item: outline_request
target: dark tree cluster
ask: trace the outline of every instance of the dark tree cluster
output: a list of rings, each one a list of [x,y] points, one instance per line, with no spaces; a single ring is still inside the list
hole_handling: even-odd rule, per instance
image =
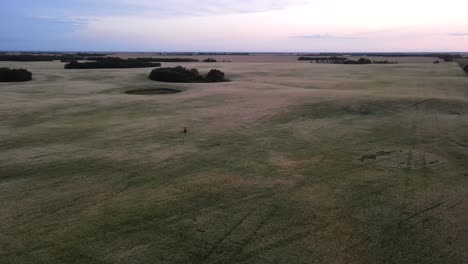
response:
[[[167,53],[158,53],[161,55],[184,56],[248,56],[252,55],[250,53],[238,52],[169,52]]]
[[[72,61],[85,60],[93,60],[89,58],[91,57],[77,56],[64,56],[59,60],[62,62],[67,63]]]
[[[122,61],[123,59],[116,57],[106,57],[105,55],[103,56],[93,56],[96,54],[90,54],[89,56],[77,55],[71,55],[63,56],[63,59],[62,57],[61,62],[67,62],[83,60],[92,61],[108,61],[106,60],[113,61],[118,61],[118,60]],[[79,53],[82,54],[84,53]]]
[[[346,60],[346,58],[334,56],[330,57],[299,57],[298,60],[303,61],[313,61],[319,63],[333,63]]]
[[[200,60],[188,58],[137,58],[135,59],[131,59],[129,60],[134,60],[150,62],[197,62]]]
[[[11,55],[5,54],[0,55],[0,61],[10,61],[29,62],[52,61],[59,60],[63,62],[69,62],[73,60],[93,60],[93,58],[106,56],[106,54],[90,53],[65,54],[57,53],[44,54],[38,53],[31,53],[29,54],[23,53],[19,54],[15,54]]]
[[[96,61],[117,62],[123,62],[127,61],[140,62],[197,62],[199,61],[195,59],[185,58],[135,58],[123,59],[119,57],[96,57],[91,56],[87,57],[74,57],[68,58],[68,61],[61,61],[64,62],[69,62],[73,60],[83,60]]]
[[[61,62],[68,62],[81,60],[94,61],[104,61],[108,62],[127,61],[118,57],[114,57],[90,56],[69,56],[71,57],[67,57]]]
[[[160,67],[161,65],[160,63],[146,62],[134,60],[124,60],[120,59],[118,60],[105,60],[90,62],[85,62],[71,61],[64,66],[65,69],[105,69],[126,68],[139,68],[156,67]]]
[[[386,60],[380,61],[374,60],[370,60],[365,58],[361,58],[358,60],[353,60],[343,57],[332,56],[330,57],[299,57],[298,60],[305,61],[309,61],[312,63],[318,63],[339,64],[396,64],[397,62],[390,61]]]
[[[88,57],[92,56],[93,57],[102,57],[107,56],[110,54],[100,53],[78,53],[75,55],[79,56]]]
[[[391,61],[385,60],[381,61],[373,60],[372,63],[375,64],[398,64],[398,62],[396,61]]]
[[[354,56],[365,56],[370,57],[374,56],[381,57],[436,57],[444,60],[453,61],[453,59],[458,59],[464,57],[460,54],[456,53],[402,53],[394,52],[396,53],[389,52],[385,53],[381,53],[375,52],[377,53],[368,52],[370,53],[325,53],[309,54],[305,54],[301,56],[343,56],[347,55]]]
[[[379,64],[388,64],[391,62],[387,61],[372,61],[368,59],[364,58],[360,58],[359,60],[351,60],[344,57],[332,56],[330,57],[299,57],[298,60],[303,61],[310,61],[313,63],[319,63],[340,64],[370,64],[374,63]]]
[[[227,80],[225,76],[225,73],[219,70],[215,69],[211,69],[204,77],[204,80],[208,82],[226,82]]]
[[[214,69],[210,70],[206,75],[201,75],[197,69],[188,69],[181,66],[178,66],[173,68],[162,68],[154,69],[150,74],[149,78],[154,81],[167,82],[193,83],[202,82],[224,82],[229,81],[225,78],[225,74],[221,71]]]
[[[197,53],[191,53],[192,55],[209,56],[221,56],[219,55],[228,56],[248,56],[252,55],[250,53],[238,52],[199,52]]]
[[[372,64],[372,61],[368,59],[364,58],[361,58],[357,60],[350,60],[348,59],[343,62],[343,64]]]
[[[47,54],[33,53],[27,54],[23,53],[10,55],[5,53],[0,53],[0,61],[17,61],[26,62],[53,61],[58,60],[67,63],[73,61],[85,60],[92,61],[130,61],[153,62],[199,62],[199,60],[190,58],[153,58],[149,57],[143,58],[137,58],[123,59],[119,57],[109,57],[108,54],[100,53],[87,53],[65,54],[56,53],[54,54]]]
[[[463,68],[466,73],[468,74],[468,65],[465,65]]]
[[[0,82],[20,82],[31,81],[32,79],[32,73],[24,69],[16,69],[4,68],[0,68]]]
[[[208,58],[204,60],[203,61],[203,62],[208,63],[212,63],[217,62],[217,60],[212,58]]]
[[[0,55],[0,61],[9,61],[28,62],[51,61],[57,60],[61,60],[63,56],[51,55],[38,55],[22,54],[20,55]]]

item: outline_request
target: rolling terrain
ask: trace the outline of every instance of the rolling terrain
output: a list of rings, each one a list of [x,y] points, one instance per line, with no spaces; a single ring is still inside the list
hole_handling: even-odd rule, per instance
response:
[[[226,73],[231,82],[224,83],[168,84],[148,80],[149,69],[65,70],[60,62],[0,62],[0,67],[25,68],[33,72],[33,81],[26,83],[0,83],[0,263],[298,263],[468,263],[468,77],[456,63],[406,63],[391,65],[335,65],[292,62],[183,63],[179,65],[198,68],[202,73],[216,67]],[[154,88],[180,89],[182,93],[158,95],[133,95],[124,92]],[[162,63],[172,67],[180,64]]]

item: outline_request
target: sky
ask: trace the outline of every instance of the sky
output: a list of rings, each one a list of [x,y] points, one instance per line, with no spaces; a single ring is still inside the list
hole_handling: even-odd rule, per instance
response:
[[[0,12],[0,51],[145,51],[238,52],[426,52],[459,51],[468,52],[468,0],[462,0],[263,0],[72,0],[17,0],[2,2]]]

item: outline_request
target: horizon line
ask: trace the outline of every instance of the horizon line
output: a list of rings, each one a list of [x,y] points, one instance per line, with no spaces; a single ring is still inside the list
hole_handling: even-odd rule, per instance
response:
[[[305,53],[318,54],[324,53],[333,54],[349,54],[364,53],[373,54],[371,53],[380,54],[399,54],[397,53],[405,54],[409,53],[411,54],[446,53],[459,53],[468,54],[468,51],[135,51],[113,50],[0,50],[0,53],[4,53],[11,52],[11,53],[18,52],[54,53],[77,53],[75,52],[88,53],[94,52],[97,53],[169,53],[185,53],[189,54],[200,53],[217,53],[221,54],[226,53],[230,53],[234,54],[239,53],[263,54],[280,53],[292,53],[301,54]]]

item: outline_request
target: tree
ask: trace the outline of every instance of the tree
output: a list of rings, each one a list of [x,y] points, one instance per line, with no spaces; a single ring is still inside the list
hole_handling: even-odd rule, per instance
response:
[[[205,80],[209,82],[222,82],[226,81],[225,76],[225,75],[222,71],[215,69],[213,69],[209,71],[205,77]]]
[[[31,81],[32,79],[32,73],[24,69],[18,69],[0,68],[0,82],[20,82]]]
[[[170,68],[160,68],[152,70],[149,76],[150,79],[155,81],[168,82],[192,83],[195,82],[220,82],[227,81],[223,72],[214,69],[207,73],[205,76],[201,75],[197,69],[188,69],[181,66]]]

